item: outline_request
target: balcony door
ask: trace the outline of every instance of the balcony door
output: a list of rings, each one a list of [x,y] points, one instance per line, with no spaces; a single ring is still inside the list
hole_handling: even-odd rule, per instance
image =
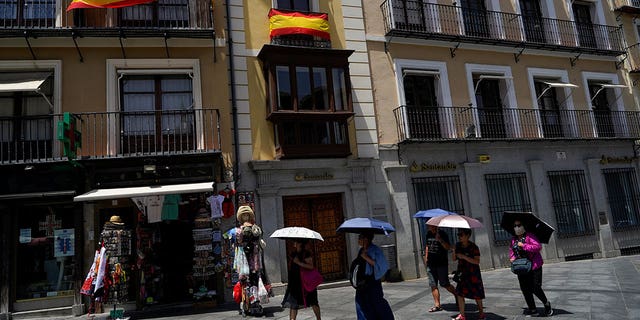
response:
[[[597,83],[589,83],[589,90],[592,101],[594,119],[596,128],[597,137],[615,137],[615,132],[609,100],[608,93],[608,89],[602,89],[601,84]]]
[[[461,5],[465,30],[465,35],[473,37],[479,37],[486,38],[490,36],[487,18],[487,9],[484,0],[462,0]]]
[[[189,0],[157,0],[149,3],[126,7],[120,9],[120,26],[133,28],[138,27],[189,27],[190,12],[189,11]]]
[[[476,94],[477,109],[481,135],[484,138],[505,138],[506,134],[503,105],[501,97],[500,84],[500,80],[496,79],[488,79],[474,79],[474,85],[478,87]]]
[[[12,160],[17,161],[26,161],[49,158],[53,155],[53,121],[50,107],[47,100],[51,101],[53,97],[53,77],[50,73],[34,72],[0,73],[0,83],[15,84],[23,83],[27,81],[41,81],[42,83],[37,89],[43,95],[39,95],[36,91],[16,88],[16,91],[0,92],[0,161]]]
[[[544,22],[540,5],[539,0],[520,0],[520,5],[524,28],[526,39],[529,42],[545,43],[545,37]]]
[[[56,9],[56,0],[2,0],[0,3],[0,23],[3,28],[12,27],[52,27],[55,25]]]
[[[127,154],[166,153],[192,151],[197,149],[195,142],[195,119],[193,107],[192,79],[187,75],[125,75],[121,81],[121,102],[122,108],[120,145],[122,153]]]
[[[574,21],[575,21],[578,34],[579,45],[583,47],[593,48],[597,47],[594,28],[591,15],[591,7],[589,3],[579,2],[574,2],[572,5],[572,9],[574,16]]]
[[[536,96],[539,97],[537,102],[539,107],[541,126],[542,124],[542,133],[544,138],[554,138],[563,137],[562,121],[559,103],[558,102],[557,92],[555,88],[548,88],[549,85],[541,81],[534,81]]]
[[[417,75],[407,74],[404,78],[404,83],[405,101],[407,109],[407,121],[411,138],[422,139],[442,138],[440,128],[436,90],[436,80],[434,75]]]

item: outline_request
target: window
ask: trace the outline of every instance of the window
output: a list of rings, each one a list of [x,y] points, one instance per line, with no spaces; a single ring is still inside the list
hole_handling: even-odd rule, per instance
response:
[[[193,107],[193,97],[192,80],[189,75],[124,75],[121,81],[122,128],[121,147],[123,153],[172,152],[191,150],[195,150],[195,119]]]
[[[34,72],[0,73],[0,77],[3,82],[13,82],[18,83],[35,79],[42,82],[37,88],[21,89],[11,92],[0,92],[0,154],[3,160],[26,160],[46,158],[52,156],[53,130],[52,112],[49,102],[53,97],[53,77],[50,73]]]
[[[277,0],[276,7],[278,9],[284,9],[298,11],[304,11],[308,12],[312,10],[311,5],[309,0]]]
[[[494,238],[495,244],[500,244],[507,245],[512,236],[500,226],[500,224],[504,211],[531,211],[531,206],[525,173],[514,173],[512,174],[489,174],[485,175],[485,180],[487,188],[489,204],[489,209],[492,219]]]
[[[64,296],[73,295],[75,291],[74,283],[75,279],[74,271],[75,267],[75,236],[73,207],[53,205],[49,206],[33,206],[24,208],[25,214],[15,215],[18,220],[18,236],[16,248],[16,261],[19,268],[16,268],[16,300],[23,300],[45,298],[53,296]]]
[[[576,2],[572,2],[572,9],[576,26],[578,33],[579,46],[583,47],[592,48],[597,48],[596,36],[594,29],[594,24],[591,11],[592,9],[592,4],[588,2],[574,1]]]
[[[603,83],[599,83],[588,81],[588,88],[592,101],[591,101],[593,108],[593,114],[596,132],[598,137],[616,137],[612,111],[610,105],[610,101],[609,90],[603,87]]]
[[[264,63],[267,85],[267,119],[274,123],[276,147],[279,157],[295,158],[306,157],[341,157],[350,154],[348,132],[348,119],[353,115],[351,103],[348,66],[348,57],[352,51],[285,47],[266,45],[258,56]]]
[[[3,27],[13,26],[36,27],[53,27],[55,22],[56,0],[4,0],[0,2],[0,21],[2,21]]]
[[[611,223],[613,231],[627,230],[628,229],[640,227],[640,194],[638,191],[638,186],[635,169],[631,168],[619,168],[617,169],[604,169],[603,172],[606,184],[609,204],[611,215],[613,220]]]
[[[159,0],[150,3],[121,8],[120,14],[121,26],[132,27],[189,27],[189,0]]]
[[[550,182],[552,196],[552,200],[555,213],[558,232],[559,237],[572,237],[586,235],[590,235],[594,233],[594,229],[592,216],[588,193],[585,180],[584,172],[580,170],[574,171],[550,171],[548,175]]]
[[[536,97],[538,97],[538,103],[540,115],[540,119],[542,126],[542,133],[544,138],[551,138],[564,137],[563,128],[562,117],[558,100],[557,88],[550,87],[547,81],[536,79],[534,82]]]
[[[417,211],[438,208],[446,210],[460,214],[464,214],[460,181],[458,176],[444,176],[442,177],[434,177],[416,178],[412,179]],[[424,253],[424,249],[426,245],[426,219],[420,217],[417,222],[421,240],[421,252]],[[456,238],[454,237],[453,229],[449,228],[443,228],[448,232],[450,243],[454,245]]]
[[[481,134],[483,138],[507,138],[506,129],[501,90],[501,84],[499,79],[485,78],[481,75],[474,75],[474,87],[477,88],[475,95],[476,95],[477,111]]]
[[[436,85],[437,80],[435,75],[404,74],[403,83],[407,112],[407,123],[409,127],[411,137],[418,139],[439,138],[443,137],[440,128],[439,111],[437,98]]]

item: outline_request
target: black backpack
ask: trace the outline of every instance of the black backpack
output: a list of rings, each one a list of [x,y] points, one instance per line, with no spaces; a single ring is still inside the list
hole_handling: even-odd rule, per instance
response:
[[[350,268],[349,276],[349,280],[352,286],[356,289],[362,289],[366,287],[370,283],[375,280],[374,279],[373,275],[365,275],[367,261],[361,257],[359,252],[357,257],[352,261]]]

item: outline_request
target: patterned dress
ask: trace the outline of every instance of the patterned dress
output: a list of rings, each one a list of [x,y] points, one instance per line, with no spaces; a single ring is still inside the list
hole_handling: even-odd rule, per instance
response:
[[[458,259],[458,270],[461,271],[461,278],[456,287],[456,294],[463,297],[473,299],[484,299],[485,295],[484,288],[479,265],[471,263],[465,260]],[[475,243],[471,242],[465,247],[463,246],[461,242],[456,243],[455,252],[463,254],[471,258],[481,255],[478,247]]]

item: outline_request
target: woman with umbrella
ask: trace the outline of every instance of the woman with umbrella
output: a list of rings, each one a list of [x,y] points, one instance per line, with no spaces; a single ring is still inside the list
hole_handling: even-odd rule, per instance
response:
[[[299,309],[311,306],[317,320],[321,320],[317,289],[313,289],[310,293],[303,289],[301,277],[301,269],[314,270],[312,254],[307,248],[307,239],[294,239],[294,246],[295,250],[289,258],[288,279],[287,287],[282,304],[283,307],[290,308],[290,314],[289,319],[295,320]]]
[[[538,315],[538,313],[533,296],[535,295],[543,303],[545,315],[550,317],[554,312],[542,288],[542,270],[543,260],[540,252],[542,248],[541,242],[533,232],[528,232],[527,229],[534,230],[538,229],[541,230],[544,223],[530,213],[505,212],[501,224],[503,228],[511,225],[511,230],[506,229],[513,235],[510,248],[509,256],[512,263],[519,258],[528,258],[531,262],[531,270],[526,273],[517,275],[520,287],[528,307],[524,312],[525,315]],[[532,221],[537,219],[538,222]],[[546,240],[548,243],[548,236]]]

